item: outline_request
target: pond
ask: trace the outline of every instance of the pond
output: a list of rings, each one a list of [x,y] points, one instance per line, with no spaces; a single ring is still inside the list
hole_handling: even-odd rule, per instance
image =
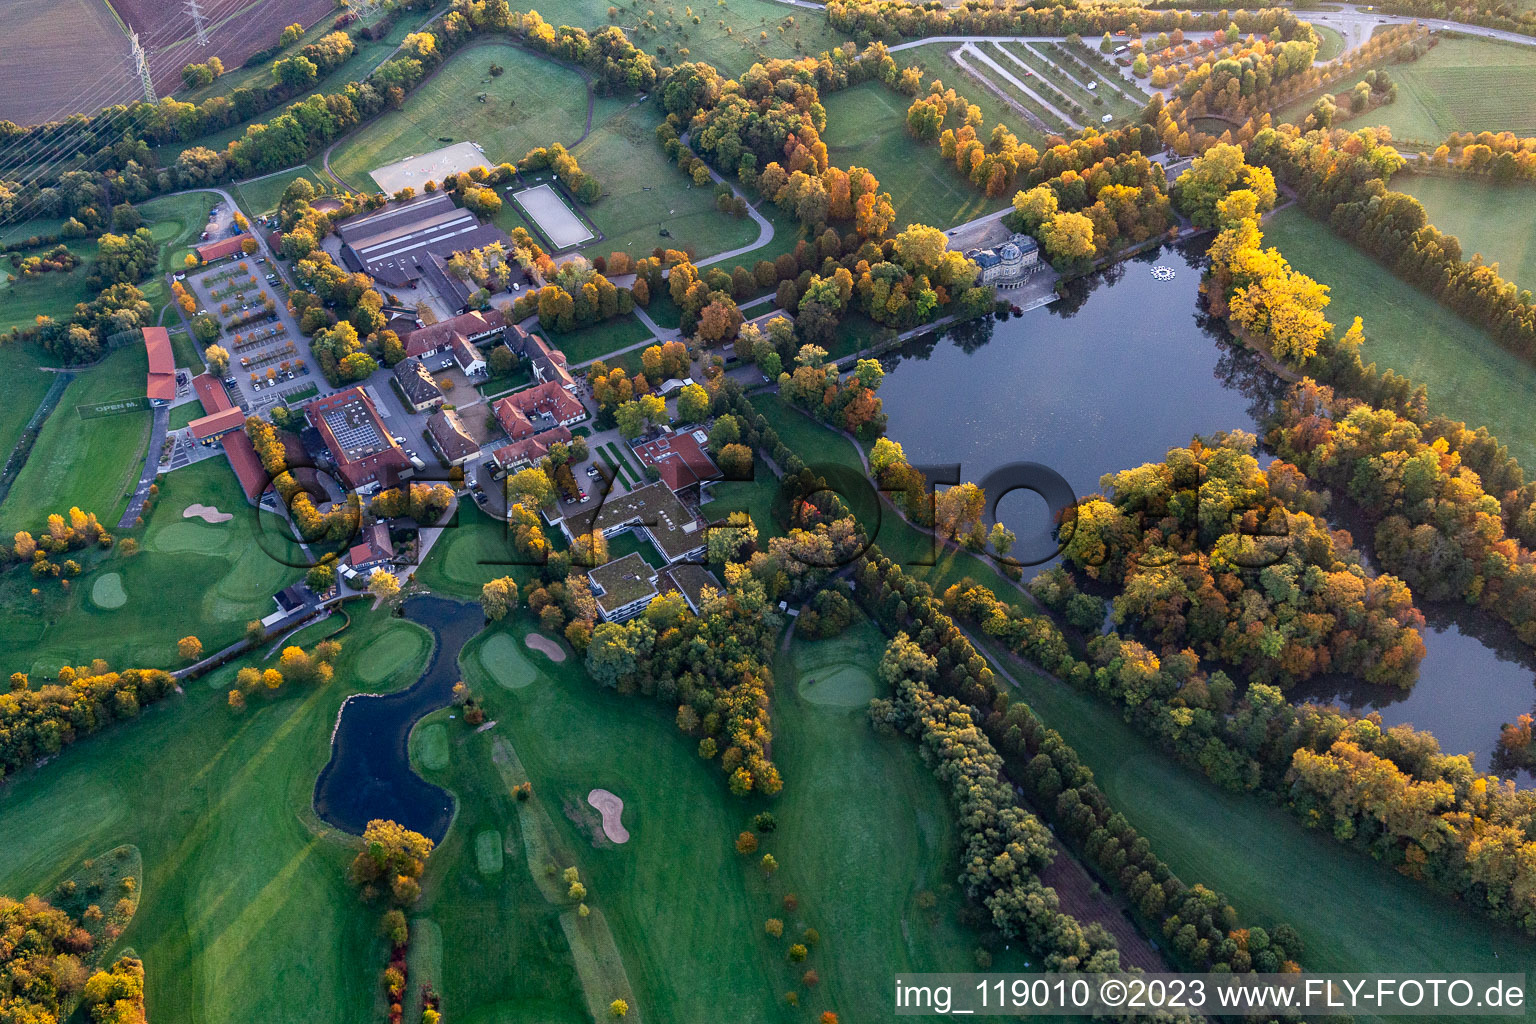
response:
[[[332,756],[315,783],[314,806],[321,819],[354,834],[361,834],[371,819],[393,820],[440,843],[452,819],[454,804],[451,793],[422,779],[410,767],[408,753],[409,731],[421,717],[452,702],[454,684],[459,680],[458,655],[464,644],[484,627],[480,607],[430,596],[408,598],[403,608],[404,617],[428,629],[434,636],[434,651],[422,676],[406,689],[386,695],[355,695],[342,704],[332,742]]]
[[[980,481],[995,469],[1021,460],[1045,465],[1063,477],[1077,496],[1097,492],[1102,475],[1156,460],[1195,437],[1235,428],[1258,434],[1258,423],[1285,385],[1201,311],[1198,288],[1206,239],[1197,239],[1151,252],[1075,284],[1067,298],[1017,318],[968,326],[938,338],[922,339],[887,361],[882,394],[890,438],[900,442],[913,465],[958,466],[958,479]],[[1486,771],[1502,724],[1531,709],[1536,699],[1536,660],[1483,617],[1424,607],[1430,626],[1422,632],[1429,652],[1411,695],[1389,688],[1321,684],[1291,697],[1338,701],[1357,708],[1379,710],[1388,725],[1407,722],[1434,733],[1447,752],[1474,752],[1478,766]],[[1055,549],[1047,503],[1028,491],[1017,491],[999,501],[998,516],[1018,535],[1015,558],[1044,562]]]

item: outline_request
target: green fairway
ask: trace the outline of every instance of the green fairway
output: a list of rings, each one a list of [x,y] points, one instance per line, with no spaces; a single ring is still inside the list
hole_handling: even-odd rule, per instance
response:
[[[588,89],[579,72],[504,42],[470,45],[448,60],[431,78],[411,93],[402,108],[376,119],[335,148],[330,159],[330,168],[356,188],[377,189],[369,173],[374,169],[409,156],[426,153],[457,142],[476,142],[492,163],[516,162],[531,148],[559,142],[570,148],[583,136],[587,117]],[[492,64],[503,66],[505,73],[494,78],[488,71]]]
[[[0,331],[33,325],[38,315],[67,320],[77,303],[90,301],[98,293],[87,285],[89,270],[96,257],[97,245],[94,240],[72,239],[64,244],[82,261],[70,272],[51,272],[24,277],[9,268],[0,277]],[[30,252],[26,255],[43,255],[51,246]]]
[[[55,380],[55,375],[39,370],[40,358],[47,358],[33,345],[9,344],[0,347],[0,450],[8,454],[13,450],[21,433],[36,411]]]
[[[616,6],[616,16],[605,21],[600,8],[573,0],[550,0],[539,3],[513,3],[514,10],[536,10],[552,25],[572,24],[594,32],[608,24],[617,24],[637,46],[657,56],[662,64],[701,61],[711,63],[729,75],[740,74],[757,61],[774,57],[792,58],[817,54],[840,44],[842,37],[830,28],[822,12],[806,9],[792,9],[771,0],[730,0],[725,4],[689,4],[687,0],[629,0]]]
[[[65,513],[72,505],[97,514],[102,523],[113,529],[141,472],[151,417],[147,409],[91,418],[81,418],[77,406],[143,396],[147,371],[147,356],[143,345],[129,345],[110,354],[100,365],[80,371],[66,389],[58,406],[45,422],[28,459],[0,508],[0,531],[7,536],[21,529],[35,531],[43,527],[48,513]]]
[[[1536,288],[1536,191],[1519,185],[1504,187],[1476,178],[1444,178],[1421,175],[1397,175],[1392,182],[1394,189],[1411,194],[1424,204],[1431,224],[1460,240],[1465,258],[1481,252],[1486,262],[1499,263],[1501,276],[1524,289]]]
[[[435,543],[426,560],[416,571],[414,578],[429,590],[445,596],[478,601],[484,582],[510,575],[516,579],[520,588],[525,588],[533,577],[532,567],[518,564],[527,560],[516,551],[505,522],[491,518],[470,501],[460,503],[456,518]],[[558,529],[545,529],[555,549],[564,548],[563,536]]]
[[[274,212],[284,192],[292,182],[299,178],[307,179],[319,193],[328,192],[327,179],[307,167],[302,167],[277,173],[246,181],[232,186],[231,190],[246,215],[253,218]]]
[[[503,867],[503,840],[500,832],[494,829],[486,829],[475,836],[475,855],[477,868],[482,876],[488,876],[500,873]]]
[[[138,211],[156,239],[161,245],[159,272],[138,285],[157,313],[170,297],[162,275],[183,268],[183,261],[208,221],[207,213],[220,199],[217,193],[195,192],[154,199],[139,206]],[[182,351],[178,349],[178,365],[191,365],[196,373],[204,368],[192,345],[188,344],[185,351],[192,353],[195,362],[189,363]]]
[[[116,949],[133,948],[146,962],[148,1014],[158,1024],[237,1024],[358,1020],[371,1005],[385,951],[376,931],[377,911],[364,908],[344,875],[355,847],[315,819],[310,806],[315,777],[329,755],[328,739],[341,700],[352,690],[352,654],[381,636],[417,628],[381,613],[359,612],[345,634],[334,683],[325,689],[293,688],[274,696],[257,694],[244,714],[228,709],[223,691],[195,684],[146,711],[140,719],[79,742],[46,766],[13,779],[0,797],[0,834],[6,835],[6,855],[0,859],[0,892],[15,896],[44,891],[83,858],[126,842],[139,847],[143,860],[142,903]],[[117,658],[113,645],[80,629],[93,653]],[[220,670],[232,679],[237,664]]]
[[[505,633],[497,633],[488,637],[475,653],[479,665],[488,677],[504,688],[512,690],[523,688],[533,683],[537,677],[537,671],[520,645]]]
[[[1293,266],[1330,287],[1332,301],[1324,313],[1343,331],[1357,314],[1364,319],[1367,339],[1361,357],[1427,386],[1431,409],[1475,426],[1487,426],[1523,465],[1536,465],[1536,424],[1528,414],[1531,391],[1536,387],[1536,368],[1498,345],[1487,333],[1468,323],[1430,297],[1419,292],[1295,207],[1279,212],[1264,224],[1265,244],[1277,247]]]
[[[378,685],[396,675],[399,666],[416,662],[424,657],[429,646],[429,639],[425,631],[413,630],[392,631],[356,655],[356,672],[360,681],[369,685]]]
[[[837,166],[862,166],[871,170],[892,198],[897,214],[897,229],[914,222],[947,228],[1008,205],[1006,197],[989,201],[952,167],[942,161],[938,148],[915,140],[905,131],[905,115],[911,101],[875,81],[826,96],[828,157]],[[957,79],[953,84],[975,103],[979,88],[967,88],[970,83]]]
[[[87,570],[67,592],[49,584],[41,602],[27,596],[33,582],[29,573],[14,569],[0,577],[0,595],[9,613],[0,619],[0,649],[23,652],[27,664],[15,667],[52,675],[62,664],[80,664],[100,655],[116,666],[176,667],[176,639],[189,634],[198,636],[210,653],[240,638],[247,622],[275,611],[272,595],[302,574],[283,562],[302,563],[303,555],[282,533],[278,519],[266,512],[258,522],[225,459],[209,459],[167,475],[145,530],[134,533],[142,545],[139,554],[125,557],[114,549],[95,567],[90,551],[78,555]],[[213,524],[181,518],[186,505],[199,501],[235,514],[227,523]]]
[[[447,766],[449,759],[449,749],[445,722],[434,722],[423,726],[413,731],[414,756],[418,758],[424,767],[437,771]]]
[[[697,186],[668,159],[654,136],[662,114],[654,103],[622,110],[593,127],[591,134],[572,151],[583,170],[595,176],[603,187],[602,197],[582,210],[605,236],[582,250],[589,258],[620,250],[637,259],[648,255],[658,245],[676,249],[691,249],[697,259],[750,244],[759,237],[759,226],[749,217],[738,218],[716,210],[715,183]],[[572,363],[600,352],[579,358],[571,354]]]
[[[1393,79],[1400,85],[1397,101],[1361,116],[1360,121],[1388,126],[1396,139],[1438,144],[1454,131],[1511,131],[1521,136],[1536,135],[1536,106],[1529,101],[1536,84],[1536,48],[1492,40],[1469,38],[1442,39],[1426,56],[1411,64],[1389,66]]]
[[[1257,798],[1226,793],[1178,766],[1122,721],[1117,712],[1064,685],[1045,680],[1014,661],[1005,664],[1024,687],[1022,697],[1076,750],[1116,807],[1145,835],[1177,874],[1222,889],[1246,918],[1286,920],[1296,927],[1306,941],[1305,964],[1308,970],[1390,972],[1411,964],[1415,970],[1502,970],[1509,963],[1531,963],[1536,956],[1536,941],[1503,929],[1335,841],[1326,834],[1305,829],[1292,815]]]

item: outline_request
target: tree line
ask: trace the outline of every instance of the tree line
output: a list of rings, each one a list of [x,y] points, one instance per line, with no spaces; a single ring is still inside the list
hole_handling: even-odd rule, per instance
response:
[[[176,685],[168,672],[156,669],[111,670],[100,658],[88,666],[63,666],[53,682],[34,686],[25,672],[12,673],[9,692],[0,693],[0,778],[13,774],[42,758],[54,755],[78,739],[119,721],[136,717],[142,708],[163,698]]]

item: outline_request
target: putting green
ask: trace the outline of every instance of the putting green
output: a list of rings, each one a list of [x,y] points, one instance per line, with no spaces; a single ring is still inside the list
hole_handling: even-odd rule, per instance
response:
[[[429,641],[425,631],[404,623],[397,623],[387,630],[358,654],[355,664],[358,678],[366,684],[377,685],[389,679],[399,671],[402,665],[413,665],[425,651]]]
[[[152,550],[168,553],[196,553],[220,556],[224,555],[233,535],[231,531],[196,521],[181,520],[168,524],[148,537],[147,546]]]
[[[120,608],[126,604],[127,597],[120,572],[111,572],[98,577],[92,586],[91,601],[100,608],[108,610]]]
[[[500,832],[494,828],[479,832],[475,839],[475,853],[477,868],[480,874],[484,876],[499,874],[503,867],[503,841]]]
[[[499,685],[507,689],[521,689],[531,684],[536,677],[536,669],[515,640],[505,633],[499,633],[485,640],[478,653],[480,663],[490,677]]]
[[[435,771],[447,767],[449,760],[449,746],[445,723],[434,722],[421,727],[417,734],[417,757],[423,767]]]
[[[799,694],[811,703],[843,707],[859,707],[868,703],[875,695],[875,683],[871,672],[861,665],[853,663],[834,663],[816,667],[802,673],[798,685]]]

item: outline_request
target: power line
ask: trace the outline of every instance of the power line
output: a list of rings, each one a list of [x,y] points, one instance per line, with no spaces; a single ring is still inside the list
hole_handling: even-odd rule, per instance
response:
[[[199,0],[185,0],[185,6],[188,13],[194,23],[197,43],[200,47],[208,45],[209,41]]]
[[[132,55],[137,67],[146,102],[153,104],[159,102],[154,86],[147,55],[140,43],[137,32],[131,35]]]

